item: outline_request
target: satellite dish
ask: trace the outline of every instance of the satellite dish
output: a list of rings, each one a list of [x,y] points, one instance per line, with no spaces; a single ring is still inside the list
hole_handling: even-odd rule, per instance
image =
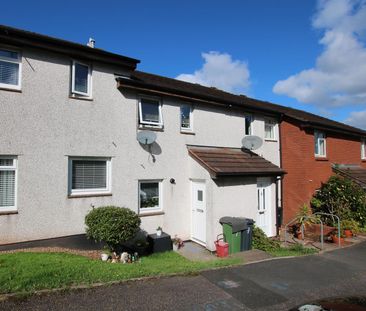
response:
[[[262,139],[261,138],[257,136],[252,135],[250,136],[245,136],[242,140],[242,144],[244,148],[251,150],[255,150],[261,147],[263,143]]]
[[[140,143],[144,145],[149,145],[153,143],[156,139],[157,137],[155,133],[151,131],[142,131],[137,133],[137,139],[139,142]]]

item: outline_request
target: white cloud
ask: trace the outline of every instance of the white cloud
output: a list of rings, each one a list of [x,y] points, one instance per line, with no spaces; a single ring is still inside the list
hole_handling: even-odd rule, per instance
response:
[[[295,98],[300,102],[314,104],[327,108],[353,105],[366,104],[366,49],[364,43],[366,31],[366,0],[319,0],[317,13],[314,17],[313,24],[315,28],[324,30],[324,33],[319,43],[324,46],[324,50],[321,55],[317,58],[314,68],[304,70],[276,83],[272,89],[275,93],[289,96]]]
[[[247,91],[250,85],[250,74],[248,64],[242,61],[232,59],[231,55],[225,53],[221,53],[212,51],[208,53],[201,53],[204,60],[203,67],[191,74],[180,74],[176,79],[188,82],[202,84],[200,85],[216,87],[229,92],[240,93]]]
[[[366,130],[366,110],[363,111],[351,112],[349,116],[344,122],[356,127],[361,128]]]

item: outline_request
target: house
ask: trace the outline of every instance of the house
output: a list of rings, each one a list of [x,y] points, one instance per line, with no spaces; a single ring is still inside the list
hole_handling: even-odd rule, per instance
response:
[[[159,225],[167,233],[198,242],[213,251],[217,234],[222,232],[219,219],[224,216],[252,217],[268,236],[275,236],[282,224],[282,213],[288,220],[299,205],[310,199],[312,193],[331,172],[331,163],[359,163],[361,139],[365,132],[333,121],[300,111],[239,95],[235,95],[216,89],[143,72],[136,70],[139,60],[96,49],[93,39],[83,45],[5,26],[0,27],[0,245],[19,242],[77,235],[85,232],[84,217],[92,208],[107,205],[126,206],[140,215],[143,229],[152,234]],[[254,135],[260,137],[264,143],[256,150],[242,149],[242,138]],[[156,133],[156,139],[150,144],[138,143],[137,134]],[[318,151],[326,150],[327,157],[314,157],[314,129]],[[349,154],[340,155],[343,150]]]
[[[194,240],[212,250],[217,236],[222,231],[218,220],[223,216],[241,216],[255,219],[260,227],[270,236],[276,235],[277,212],[280,208],[280,179],[284,172],[280,167],[278,113],[260,102],[214,89],[136,71],[138,60],[104,51],[94,47],[93,40],[86,46],[1,25],[0,30],[0,115],[0,244],[76,235],[85,232],[84,217],[93,207],[112,205],[128,207],[140,215],[143,229],[151,233],[159,226],[172,235]],[[256,135],[263,138],[264,144],[253,152],[242,149],[242,138],[248,135]],[[136,140],[137,133],[148,130],[156,133],[156,141],[150,145],[141,144]]]
[[[283,179],[283,224],[290,222],[296,215],[303,204],[309,204],[313,195],[330,176],[334,174],[334,167],[338,166],[342,167],[347,166],[366,168],[365,140],[366,132],[363,130],[309,113],[291,108],[284,107],[279,109],[283,114],[281,121],[280,131],[281,141],[281,166],[287,173]]]

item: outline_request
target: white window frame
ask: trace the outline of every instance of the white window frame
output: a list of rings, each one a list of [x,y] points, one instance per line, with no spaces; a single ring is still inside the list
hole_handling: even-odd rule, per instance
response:
[[[74,60],[72,62],[72,68],[71,87],[71,93],[74,95],[90,98],[92,98],[92,72],[91,65],[86,63],[81,62]],[[88,92],[86,93],[75,90],[75,65],[77,64],[88,67],[88,83],[87,81],[88,88]]]
[[[144,96],[140,96],[138,101],[139,123],[140,126],[144,126],[157,127],[162,128],[163,126],[162,106],[162,102],[160,98],[154,97]],[[148,100],[152,100],[158,102],[159,118],[159,122],[144,121],[142,115],[142,100],[144,100],[144,99]]]
[[[163,180],[161,179],[153,179],[151,180],[139,180],[138,183],[138,210],[139,214],[144,214],[154,212],[158,212],[163,211]],[[146,208],[141,208],[140,205],[141,203],[140,198],[141,184],[145,184],[143,183],[158,183],[159,189],[159,205],[158,207]]]
[[[253,122],[254,120],[253,115],[249,114],[245,114],[244,117],[244,135],[251,136],[249,135],[253,135]],[[246,133],[246,126],[247,118],[250,118],[250,122],[249,133]]]
[[[21,90],[22,72],[22,56],[20,51],[12,48],[8,48],[3,46],[0,46],[0,50],[4,50],[12,52],[17,53],[18,57],[17,59],[9,58],[0,56],[0,60],[7,62],[14,63],[19,65],[18,75],[18,83],[17,85],[2,83],[0,83],[0,88],[7,89]]]
[[[13,165],[11,166],[0,166],[0,171],[15,171],[15,179],[14,184],[15,182],[14,189],[14,206],[10,206],[0,207],[0,212],[12,212],[17,211],[17,188],[18,180],[17,157],[15,156],[8,156],[2,155],[1,154],[0,159],[12,159],[13,161]]]
[[[180,130],[183,132],[193,132],[193,106],[189,104],[182,104],[180,107]],[[184,107],[188,107],[190,108],[189,117],[189,122],[190,126],[191,127],[187,128],[182,127],[182,119],[181,108]]]
[[[110,194],[112,193],[112,163],[111,158],[105,157],[69,157],[68,164],[68,195],[70,196],[87,195]],[[72,189],[72,173],[73,161],[106,161],[106,188],[84,189]]]
[[[277,127],[277,123],[274,119],[266,118],[264,120],[264,139],[268,141],[276,141],[277,139],[277,133],[276,135]],[[268,125],[272,127],[272,129],[273,137],[266,137],[266,125]]]
[[[320,157],[325,158],[327,155],[326,135],[325,132],[320,131],[316,130],[314,130],[314,151],[315,157]],[[322,139],[324,142],[324,154],[321,154],[317,153],[316,148],[316,141],[318,141],[318,146],[320,146],[319,142],[321,141]],[[318,137],[319,135],[323,135],[323,137]]]
[[[361,141],[361,160],[366,160],[366,138],[363,138]]]

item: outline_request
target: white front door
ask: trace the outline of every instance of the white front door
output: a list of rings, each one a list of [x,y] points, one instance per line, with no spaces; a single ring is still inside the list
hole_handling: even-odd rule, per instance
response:
[[[192,181],[192,228],[191,230],[192,240],[202,244],[206,244],[206,187],[204,182],[200,182]]]
[[[271,222],[272,217],[271,213],[272,209],[271,198],[271,178],[257,178],[257,198],[258,202],[257,209],[257,218],[256,225],[264,231],[267,236],[273,236],[272,229],[272,220]]]

